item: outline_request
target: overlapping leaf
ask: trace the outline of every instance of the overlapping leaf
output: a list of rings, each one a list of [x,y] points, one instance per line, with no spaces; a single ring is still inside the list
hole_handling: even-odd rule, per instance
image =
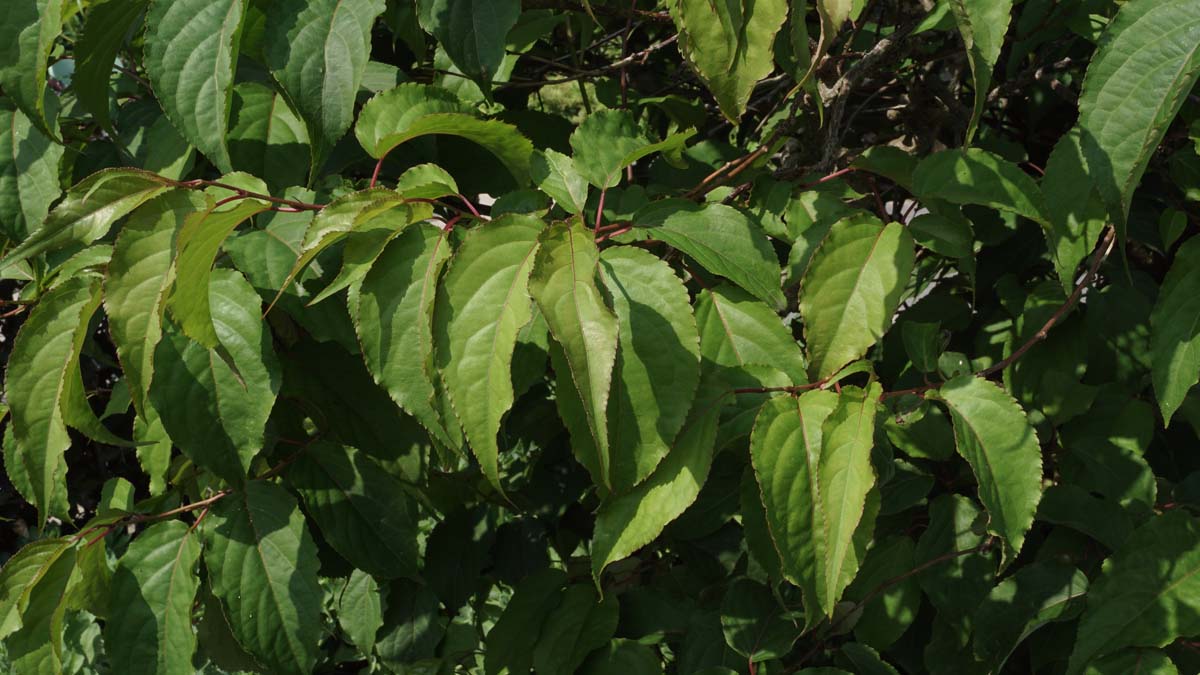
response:
[[[1168,425],[1189,391],[1200,377],[1200,307],[1200,239],[1192,238],[1185,242],[1176,253],[1175,260],[1164,281],[1151,317],[1152,376],[1154,388],[1164,420]]]
[[[46,110],[47,63],[56,40],[62,32],[66,0],[17,0],[6,5],[6,10],[0,17],[0,86],[8,97],[25,113],[35,126],[48,136],[57,137]]]
[[[989,96],[993,70],[1000,54],[1011,17],[1012,0],[952,0],[949,4],[953,12],[966,49],[974,80],[975,99],[972,113],[966,133],[966,143],[971,143]]]
[[[5,130],[0,136],[0,233],[12,240],[19,241],[25,238],[29,231],[40,226],[54,201],[62,192],[59,185],[59,166],[64,154],[63,147],[55,143],[35,127],[24,113],[13,107],[9,101],[0,99],[0,129]]]

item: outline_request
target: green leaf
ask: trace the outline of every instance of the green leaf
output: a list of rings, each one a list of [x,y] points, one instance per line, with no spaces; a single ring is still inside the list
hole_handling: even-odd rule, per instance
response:
[[[600,649],[592,653],[579,672],[583,675],[657,675],[663,672],[660,658],[655,650],[648,646],[632,640],[616,639]]]
[[[66,195],[48,215],[39,227],[0,261],[0,269],[45,252],[60,249],[73,244],[89,244],[107,234],[114,223],[137,207],[168,189],[169,181],[153,174],[134,169],[106,169],[91,175],[68,190]]]
[[[442,168],[434,164],[421,164],[408,169],[397,179],[396,191],[408,199],[438,199],[443,197],[457,195],[460,190],[454,178]]]
[[[966,133],[965,140],[968,145],[973,139],[989,95],[992,79],[992,73],[996,65],[1012,15],[1012,0],[951,0],[949,4],[952,10],[967,52],[968,61],[972,70],[975,99],[973,111]]]
[[[382,596],[378,585],[374,578],[360,569],[355,569],[347,580],[338,597],[337,610],[338,623],[352,643],[364,653],[372,653],[375,644],[377,632],[383,624]]]
[[[1178,675],[1179,671],[1169,657],[1162,650],[1142,649],[1127,649],[1093,662],[1087,668],[1083,675],[1125,675],[1129,673],[1135,673],[1139,675]]]
[[[30,602],[30,596],[40,581],[53,571],[56,564],[65,554],[73,560],[75,553],[67,538],[48,538],[29,542],[8,559],[0,572],[0,639],[6,639],[23,626],[23,616]]]
[[[970,374],[948,381],[931,396],[945,403],[953,421],[957,450],[971,466],[978,482],[979,497],[988,513],[988,532],[1005,540],[1000,569],[1005,568],[1019,553],[1041,497],[1042,459],[1038,438],[1020,406],[1006,391],[986,380]]]
[[[387,390],[397,404],[411,414],[440,442],[451,447],[457,446],[449,435],[435,402],[439,385],[433,367],[433,336],[432,319],[438,279],[450,252],[446,231],[429,225],[412,226],[390,243],[361,282],[351,288],[349,306],[362,349],[362,354],[376,381]]]
[[[64,418],[64,402],[69,378],[78,376],[78,360],[89,322],[100,301],[100,284],[95,277],[81,276],[71,278],[44,296],[21,327],[14,342],[5,377],[5,394],[10,411],[14,440],[15,458],[33,493],[22,495],[38,509],[41,525],[51,515],[67,518],[69,507],[67,497],[65,452],[71,444]]]
[[[721,604],[721,623],[726,642],[730,647],[753,663],[782,658],[789,652],[794,641],[799,637],[800,628],[784,617],[782,609],[768,587],[749,579],[743,578],[736,580],[728,586]]]
[[[505,55],[506,36],[516,24],[521,12],[520,2],[516,0],[417,0],[418,16],[421,26],[435,37],[458,69],[485,88],[496,73]]]
[[[227,141],[234,75],[237,67],[238,45],[246,0],[154,0],[147,10],[144,67],[158,99],[171,123],[224,174],[232,170]]]
[[[1037,520],[1066,526],[1088,535],[1111,550],[1117,550],[1134,530],[1130,514],[1115,501],[1095,496],[1079,485],[1072,483],[1063,483],[1047,488],[1038,507]],[[1064,479],[1074,478],[1064,474]]]
[[[384,0],[278,0],[269,4],[266,12],[265,55],[266,63],[293,108],[306,123],[311,144],[312,170],[314,175],[320,170],[329,151],[353,123],[354,103],[369,60],[371,29],[376,19],[385,9]]]
[[[19,629],[5,638],[4,645],[12,672],[33,675],[55,675],[63,671],[63,626],[66,613],[70,607],[73,581],[78,579],[76,572],[77,549],[62,539],[56,539],[59,549],[42,565],[18,599],[17,607],[20,611],[22,624]]]
[[[1169,426],[1174,414],[1182,404],[1188,392],[1200,377],[1200,302],[1200,239],[1190,238],[1180,247],[1159,292],[1151,317],[1152,380],[1165,425]]]
[[[1047,222],[1045,200],[1036,182],[1015,164],[984,150],[973,148],[942,150],[925,158],[917,166],[913,174],[913,189],[918,196],[939,199],[958,204],[977,204],[1011,212],[1043,224]]]
[[[1110,210],[1111,218],[1123,228],[1130,209],[1133,194],[1153,153],[1200,75],[1200,7],[1188,0],[1139,0],[1124,4],[1109,24],[1088,67],[1079,102],[1079,126],[1089,173]]]
[[[65,150],[35,128],[24,113],[12,107],[9,101],[0,99],[0,128],[5,132],[0,135],[0,234],[14,241],[23,240],[31,229],[41,225],[53,203],[62,192],[59,182],[59,168]]]
[[[672,442],[684,424],[700,377],[699,337],[686,288],[668,265],[642,249],[626,246],[607,248],[600,255],[601,278],[618,322],[619,345],[608,409],[608,426],[610,437],[610,479],[613,490],[619,492],[628,490],[648,476],[668,452]]]
[[[878,652],[865,644],[857,643],[848,643],[842,646],[842,653],[859,675],[899,675],[899,671],[882,659]]]
[[[780,288],[781,271],[775,252],[762,230],[743,212],[732,207],[716,203],[699,205],[679,199],[654,202],[656,212],[668,214],[659,221],[634,219],[637,226],[647,228],[647,235],[682,251],[693,258],[708,271],[726,277],[778,311],[787,304]]]
[[[72,86],[81,105],[93,115],[102,128],[111,130],[112,124],[109,114],[110,104],[110,83],[116,58],[130,32],[149,4],[149,0],[104,0],[92,4],[85,18],[82,33],[75,47],[76,69]]]
[[[1048,623],[1072,619],[1082,610],[1083,599],[1088,589],[1088,579],[1083,573],[1069,566],[1045,563],[1035,563],[1022,568],[996,586],[976,611],[974,625],[974,647],[976,655],[987,667],[989,672],[999,672],[1015,648],[1032,633]]]
[[[1121,549],[1106,561],[1099,576],[1092,584],[1087,597],[1087,607],[1080,621],[1077,637],[1067,673],[1081,673],[1089,662],[1127,647],[1162,647],[1179,637],[1196,635],[1200,630],[1200,527],[1193,517],[1182,510],[1173,510],[1152,518],[1132,534]]]
[[[919,538],[913,561],[923,570],[917,577],[926,595],[938,612],[957,624],[973,615],[994,586],[996,564],[989,554],[982,552],[962,553],[980,546],[985,540],[980,522],[985,516],[974,502],[960,495],[951,494],[941,496],[932,501],[929,507],[929,525]],[[950,558],[931,565],[933,560],[940,560],[944,555]]]
[[[694,134],[694,130],[673,134],[663,141],[655,143],[640,129],[632,114],[627,111],[611,110],[600,110],[588,116],[570,136],[570,143],[574,153],[574,167],[583,178],[596,187],[603,189],[614,187],[619,184],[622,170],[643,158],[657,152],[678,153],[687,139]]]
[[[164,675],[193,673],[192,658],[197,642],[192,626],[192,608],[200,580],[196,570],[201,551],[198,532],[194,534],[185,522],[172,520],[152,525],[136,537],[118,563],[113,579],[111,613],[105,624],[105,648],[114,666],[131,675]]]
[[[847,364],[862,357],[889,329],[912,270],[915,255],[911,236],[901,223],[883,224],[872,215],[849,216],[836,224],[814,256],[804,279],[799,300],[799,310],[804,320],[810,375],[817,380],[831,376]]]
[[[535,184],[567,212],[574,215],[582,214],[587,204],[588,190],[588,182],[578,170],[572,158],[550,148],[543,151],[535,151],[531,158],[531,176]]]
[[[251,82],[244,82],[233,86],[227,138],[230,164],[234,170],[244,171],[264,179],[273,192],[290,186],[304,184],[307,174],[307,164],[310,153],[308,132],[303,122],[289,106],[281,95],[266,86]]]
[[[567,577],[566,573],[558,569],[548,568],[528,576],[517,585],[511,598],[493,627],[487,635],[485,655],[485,671],[487,675],[497,675],[502,672],[517,673],[528,673],[532,667],[533,650],[538,641],[541,624],[549,613],[559,605]]]
[[[400,579],[392,582],[386,601],[384,624],[377,635],[376,648],[381,661],[393,670],[403,672],[406,667],[435,655],[435,651],[445,632],[444,624],[439,615],[438,598],[430,588],[405,579]]]
[[[288,482],[301,496],[308,512],[332,547],[357,568],[382,579],[417,574],[417,558],[415,516],[402,484],[374,460],[355,449],[326,442],[316,442],[309,445],[288,469]]]
[[[562,593],[560,603],[544,617],[541,634],[531,656],[534,669],[539,675],[567,675],[576,671],[590,652],[605,645],[612,637],[618,627],[619,605],[615,595],[607,594],[602,599],[597,597],[594,589],[584,584],[571,585]]]
[[[161,416],[163,425],[173,441],[190,460],[236,486],[244,481],[252,459],[263,446],[265,426],[281,386],[280,368],[272,344],[270,331],[265,330],[260,312],[261,300],[249,283],[237,272],[225,269],[214,271],[209,291],[213,312],[213,325],[219,340],[218,348],[207,349],[175,329],[167,330],[155,350],[153,379],[150,389],[150,402]]]
[[[57,138],[51,122],[46,115],[45,102],[47,79],[47,62],[56,41],[63,29],[65,0],[16,0],[6,5],[6,10],[0,18],[0,88],[32,122],[38,129],[51,138]]]
[[[1077,126],[1057,142],[1047,162],[1042,187],[1046,200],[1049,225],[1046,229],[1047,240],[1058,276],[1065,293],[1069,294],[1074,286],[1076,269],[1094,247],[1108,221],[1105,205],[1095,185],[1095,180],[1089,174],[1081,143],[1081,130]]]
[[[862,604],[862,614],[854,624],[854,638],[877,650],[886,650],[902,636],[915,620],[921,604],[921,589],[915,577],[907,576],[915,566],[914,561],[915,542],[904,535],[873,542],[856,577],[846,591],[845,598]]]
[[[436,363],[457,416],[485,475],[495,485],[499,484],[497,433],[502,419],[513,403],[511,363],[518,330],[532,319],[532,303],[527,292],[530,272],[543,223],[534,217],[509,215],[469,232],[453,258],[438,290],[434,314],[434,335]]]
[[[769,307],[739,288],[725,284],[701,290],[695,309],[696,320],[700,334],[700,350],[706,368],[719,367],[730,369],[739,369],[751,364],[770,365],[778,368],[787,374],[793,384],[804,384],[808,382],[804,358],[799,346],[779,316]]]
[[[220,599],[231,629],[241,646],[271,672],[303,674],[311,672],[317,658],[322,630],[321,612],[322,592],[317,579],[318,563],[316,546],[308,531],[296,502],[286,490],[270,482],[250,481],[240,490],[217,502],[204,526],[204,559],[214,594]]]
[[[595,482],[608,488],[612,488],[607,408],[618,344],[618,318],[606,305],[597,284],[599,253],[590,230],[576,220],[572,223],[552,225],[541,233],[539,248],[529,280],[529,291],[545,318],[551,334],[562,348],[572,381],[579,395],[586,421],[597,451]]]
[[[704,0],[682,0],[670,5],[672,17],[680,34],[680,50],[715,97],[722,112],[731,121],[736,123],[745,110],[751,93],[758,81],[770,74],[774,67],[772,47],[775,35],[787,20],[788,6],[787,0],[737,0],[715,3]]]
[[[476,118],[463,103],[449,91],[432,86],[410,83],[378,94],[365,105],[355,126],[355,133],[364,150],[377,159],[383,158],[396,147],[410,140],[427,135],[442,135],[459,136],[480,145],[498,158],[520,184],[528,183],[533,145],[512,126],[503,122]]]

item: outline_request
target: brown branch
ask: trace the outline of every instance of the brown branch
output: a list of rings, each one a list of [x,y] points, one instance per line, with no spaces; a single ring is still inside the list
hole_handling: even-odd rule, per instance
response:
[[[632,8],[628,9],[591,3],[591,13],[602,16],[633,17],[652,22],[670,24],[672,20],[669,13],[636,9]],[[522,5],[525,9],[554,9],[587,13],[588,9],[581,4],[564,0],[523,0]]]
[[[222,201],[228,201],[235,198],[240,199],[251,198],[283,205],[302,210],[320,211],[325,205],[309,203],[288,199],[273,197],[269,195],[251,191],[242,188],[217,181],[212,181],[200,179],[185,181],[169,181],[175,187],[190,189],[200,189],[208,187],[215,187],[233,191],[236,196]]]

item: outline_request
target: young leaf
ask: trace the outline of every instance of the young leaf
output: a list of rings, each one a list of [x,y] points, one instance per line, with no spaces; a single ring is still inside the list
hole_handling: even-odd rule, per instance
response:
[[[1127,647],[1159,647],[1167,645],[1178,637],[1196,635],[1200,630],[1200,542],[1200,526],[1192,516],[1181,510],[1173,510],[1152,518],[1134,532],[1121,548],[1106,560],[1100,575],[1091,585],[1067,672],[1071,674],[1080,673],[1092,661]]]
[[[990,92],[993,71],[1000,53],[1012,14],[1012,0],[951,0],[949,4],[953,13],[965,46],[973,75],[975,96],[974,108],[967,128],[965,140],[968,145],[973,138]]]
[[[815,379],[828,378],[849,363],[861,357],[890,327],[913,266],[914,254],[912,237],[901,223],[891,223],[885,226],[871,215],[849,216],[836,224],[815,255],[804,278],[799,301],[799,310],[805,321],[805,334],[809,356],[809,373]]]
[[[199,534],[192,532],[187,524],[177,519],[152,525],[136,537],[118,563],[110,591],[114,599],[104,632],[106,651],[114,666],[131,675],[185,674],[194,672],[191,659],[198,643],[192,627],[192,607],[200,580],[195,569],[201,553]]]
[[[37,130],[26,115],[6,100],[0,100],[0,172],[0,233],[12,241],[22,241],[31,230],[41,225],[52,204],[62,192],[59,183],[59,167],[64,154],[64,148]]]
[[[1011,212],[1043,224],[1047,222],[1045,201],[1037,183],[1016,165],[992,153],[975,148],[945,150],[932,154],[921,161],[913,172],[913,190],[920,197],[941,199],[956,204],[978,204]]]
[[[608,408],[608,425],[610,437],[610,478],[613,490],[619,492],[631,488],[649,475],[670,449],[670,444],[683,426],[699,380],[699,339],[686,288],[669,266],[646,251],[633,247],[622,246],[605,249],[600,256],[601,278],[618,321],[619,346]]]
[[[318,566],[317,549],[295,501],[287,491],[275,484],[262,481],[250,481],[240,490],[217,502],[204,525],[204,558],[213,592],[220,599],[231,629],[240,645],[271,671],[283,673],[310,673],[316,661],[322,629],[321,614],[322,592],[317,579]]]
[[[145,68],[158,99],[167,116],[188,141],[198,149],[224,174],[232,170],[227,140],[234,74],[237,67],[238,46],[246,0],[153,0],[146,15]]]
[[[465,74],[486,89],[499,67],[505,55],[506,37],[522,13],[519,0],[417,0],[418,15],[421,26],[438,40],[454,64]]]
[[[1152,380],[1165,425],[1169,425],[1172,418],[1183,402],[1188,392],[1200,377],[1200,330],[1196,330],[1200,316],[1200,239],[1191,238],[1180,247],[1161,288],[1151,316]]]
[[[288,482],[301,496],[309,513],[330,545],[356,567],[380,578],[414,576],[417,572],[416,528],[412,511],[403,486],[380,465],[358,450],[325,442],[315,442],[304,449],[287,471]]]
[[[545,318],[551,334],[562,347],[572,380],[579,395],[586,421],[596,448],[600,484],[611,487],[607,406],[618,344],[618,319],[606,305],[596,284],[599,256],[591,231],[577,220],[569,224],[552,225],[541,234],[540,245],[529,280],[529,292]]]
[[[533,217],[509,215],[469,232],[450,264],[438,292],[434,312],[434,336],[436,363],[457,416],[485,475],[494,485],[499,485],[497,436],[502,418],[513,404],[511,362],[518,330],[532,318],[528,286],[529,276],[543,223]]]
[[[5,377],[5,394],[10,410],[16,460],[27,477],[33,493],[22,495],[38,509],[41,525],[51,515],[66,517],[68,513],[65,452],[71,444],[64,418],[63,401],[73,369],[78,371],[78,356],[87,333],[87,326],[100,301],[100,283],[93,277],[77,275],[44,296],[22,326],[14,343]]]
[[[354,103],[369,59],[371,27],[385,8],[384,0],[276,0],[267,7],[264,39],[266,64],[295,110],[306,123],[311,144],[312,173],[319,171],[329,151],[353,123]]]
[[[670,5],[672,17],[680,34],[680,50],[715,97],[722,112],[729,121],[736,123],[745,110],[751,93],[758,81],[770,74],[774,66],[772,47],[775,36],[787,19],[788,0],[736,0],[732,2],[711,3],[706,0],[682,0]]]
[[[22,0],[8,4],[0,18],[0,88],[46,137],[58,138],[47,116],[45,101],[47,78],[47,63],[55,42],[62,31],[66,0]]]
[[[722,284],[702,291],[695,307],[696,320],[700,334],[700,350],[707,367],[739,369],[751,364],[770,365],[779,368],[791,379],[791,384],[804,384],[808,382],[805,362],[800,347],[780,318],[772,309],[735,286]]]
[[[1089,173],[1110,209],[1111,218],[1123,227],[1131,206],[1132,198],[1153,152],[1200,76],[1200,6],[1189,0],[1137,0],[1124,4],[1110,23],[1088,68],[1079,102],[1080,113],[1078,122]]]
[[[1004,539],[1001,570],[1011,563],[1020,551],[1026,534],[1032,523],[1042,491],[1042,457],[1037,435],[1020,407],[1007,392],[987,380],[966,374],[949,381],[931,395],[945,404],[953,420],[957,450],[972,467],[978,482],[979,497],[989,515],[988,532]]]

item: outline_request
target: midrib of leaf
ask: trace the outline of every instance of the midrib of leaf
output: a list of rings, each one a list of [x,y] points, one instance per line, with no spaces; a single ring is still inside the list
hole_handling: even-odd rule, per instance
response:
[[[329,27],[322,48],[322,78],[323,90],[325,89],[324,84],[330,81],[330,70],[328,58],[328,47],[330,38],[337,34],[335,30],[338,15],[344,3],[344,0],[336,0],[333,10],[330,14]],[[326,105],[322,105],[320,109],[321,121],[321,135],[323,138],[326,125],[326,119],[329,109]],[[314,163],[313,170],[314,173],[319,169]],[[329,139],[330,142],[335,139]]]

